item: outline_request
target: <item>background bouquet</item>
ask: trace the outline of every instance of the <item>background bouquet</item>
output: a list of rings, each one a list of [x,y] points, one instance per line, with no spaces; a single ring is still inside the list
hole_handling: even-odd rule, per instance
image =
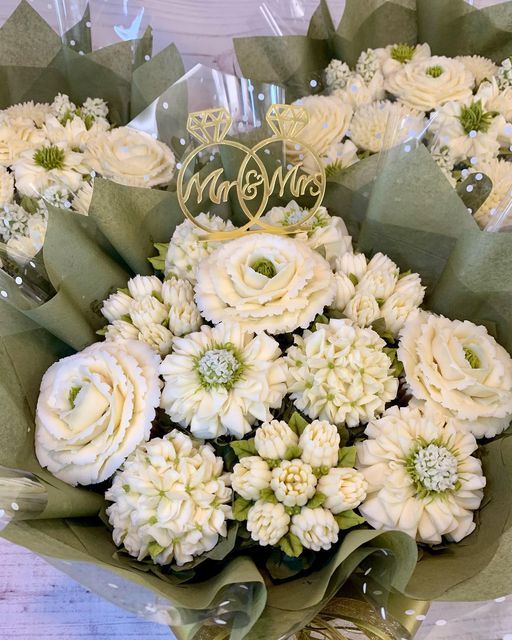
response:
[[[207,623],[227,628],[232,637],[277,637],[301,628],[329,603],[349,577],[365,592],[373,579],[381,588],[385,613],[390,587],[417,597],[480,597],[507,591],[508,570],[492,560],[508,520],[508,436],[493,438],[508,426],[510,358],[487,332],[509,347],[507,237],[482,233],[423,145],[405,143],[383,156],[378,178],[368,203],[361,196],[362,173],[351,168],[331,176],[324,201],[330,210],[318,209],[307,223],[311,202],[295,202],[284,192],[280,208],[269,207],[259,225],[298,225],[299,237],[287,238],[263,233],[225,243],[200,241],[191,222],[183,223],[175,192],[149,191],[96,179],[88,221],[51,206],[43,258],[57,295],[41,306],[28,308],[18,288],[5,289],[2,327],[5,368],[16,370],[16,379],[2,382],[6,414],[13,417],[5,427],[4,466],[33,474],[6,472],[8,526],[3,534],[41,553],[74,563],[65,567],[125,606],[167,622],[183,637],[191,637]],[[390,492],[381,469],[398,428],[409,445],[393,479],[406,482],[408,497],[422,506],[433,492],[448,492],[432,512],[413,509],[398,513],[381,508]],[[241,214],[234,201],[210,202],[199,223],[228,233]],[[195,165],[206,176],[220,167],[227,177],[240,161],[224,149]],[[65,485],[106,481],[127,457],[108,492],[108,513],[95,517],[104,505],[101,494]],[[47,473],[33,457],[33,425],[42,374],[54,361],[95,341],[93,346],[52,366],[45,375],[37,413],[37,454]],[[193,104],[192,74],[157,100],[157,110],[170,95]],[[445,377],[431,373],[429,359],[459,368],[455,395]],[[426,308],[486,325],[487,329],[417,312],[427,285]],[[168,279],[152,276],[147,260],[154,242],[160,253],[152,262]],[[158,372],[164,380],[157,431],[149,431],[160,396]],[[402,372],[417,403],[396,392]],[[475,380],[491,361],[500,363],[496,377]],[[382,618],[374,625],[390,634],[408,633]],[[101,324],[100,307],[109,322],[104,343],[93,334]],[[124,400],[89,380],[94,372],[108,388],[124,390]],[[499,578],[483,592],[484,567]],[[251,129],[233,139],[263,138],[264,133]],[[478,448],[481,463],[473,456],[475,437],[490,436]],[[215,447],[193,441],[187,432],[213,440]],[[447,354],[439,350],[439,333],[453,346]],[[237,494],[231,511],[240,525],[229,526],[231,492]],[[183,111],[176,110],[174,132],[181,133]],[[462,543],[437,546],[445,535],[457,541],[467,535]],[[362,524],[363,517],[376,528],[404,530],[381,533]],[[341,218],[348,224],[359,253],[355,253]],[[332,616],[344,613],[341,603],[332,602]],[[201,529],[187,530],[192,516],[201,523]],[[258,544],[280,548],[264,555]],[[485,403],[473,385],[485,385]],[[112,543],[105,516],[110,520],[116,544]],[[102,413],[90,423],[91,406]],[[396,408],[378,418],[390,401]],[[282,159],[274,150],[268,165]],[[183,529],[169,531],[168,521]]]

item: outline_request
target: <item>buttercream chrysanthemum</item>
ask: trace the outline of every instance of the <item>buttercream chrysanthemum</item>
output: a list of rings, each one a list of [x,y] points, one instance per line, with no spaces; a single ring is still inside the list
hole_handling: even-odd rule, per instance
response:
[[[368,484],[368,497],[359,508],[371,526],[377,529],[391,530],[395,529],[402,530],[419,541],[430,544],[440,544],[443,536],[450,540],[457,542],[474,531],[473,513],[481,504],[485,482],[480,461],[471,455],[478,448],[474,436],[458,429],[455,422],[433,412],[425,412],[419,407],[393,408],[387,411],[383,417],[370,423],[365,432],[369,439],[357,444],[357,466],[364,475]]]
[[[306,328],[321,311],[332,302],[335,294],[334,278],[328,262],[303,242],[282,236],[261,233],[253,234],[233,240],[223,245],[207,259],[200,263],[197,275],[196,302],[204,318],[214,323],[225,321],[240,323],[247,331],[266,331],[273,334],[289,332],[301,327]]]
[[[488,112],[496,112],[502,115],[509,123],[512,119],[512,86],[501,88],[498,83],[495,76],[488,81],[482,82],[475,96],[475,100],[481,100]]]
[[[165,381],[161,404],[173,421],[189,429],[198,437],[213,438],[225,434],[240,438],[250,430],[257,420],[271,420],[270,409],[280,407],[286,391],[287,370],[277,342],[266,334],[255,335],[246,332],[238,325],[228,325],[221,323],[215,327],[203,326],[200,332],[192,333],[184,338],[175,338],[172,353],[166,357],[161,366],[161,374]]]
[[[93,193],[93,185],[85,180],[75,194],[72,201],[72,206],[73,210],[84,215],[88,214],[92,199]]]
[[[215,547],[220,538],[227,536],[227,521],[231,516],[229,478],[224,472],[222,459],[216,456],[211,446],[193,440],[188,436],[175,430],[163,438],[158,438],[138,447],[115,476],[112,486],[106,493],[106,499],[114,503],[108,507],[107,512],[113,531],[114,542],[140,561],[147,557],[151,558],[155,564],[164,565],[175,563],[180,566]]]
[[[390,145],[398,144],[409,138],[415,138],[419,136],[425,127],[425,120],[422,114],[396,102],[386,101],[379,101],[359,107],[356,111],[350,124],[351,139],[359,148],[376,153]],[[384,140],[387,128],[391,130],[392,134],[389,141]]]
[[[504,117],[493,111],[489,111],[484,103],[480,99],[471,101],[455,101],[449,102],[431,114],[430,131],[437,144],[448,148],[450,155],[454,162],[458,162],[471,158],[477,158],[480,162],[497,156],[500,146],[499,138],[502,130],[506,124]]]
[[[465,100],[471,98],[474,81],[474,77],[459,60],[441,56],[434,56],[402,65],[400,70],[388,77],[385,84],[386,90],[411,108],[423,111],[429,111],[451,101]]]
[[[36,452],[39,462],[57,477],[70,484],[95,484],[107,480],[121,465],[140,443],[148,439],[160,396],[160,382],[158,376],[159,359],[146,345],[133,341],[95,343],[83,351],[62,359],[51,366],[43,377],[36,412]]]
[[[501,205],[509,195],[510,190],[512,187],[512,163],[501,159],[491,159],[486,161],[477,163],[471,170],[472,173],[482,173],[489,177],[492,183],[492,188],[491,192],[477,211],[474,216],[480,227],[485,228],[496,214]],[[499,222],[507,226],[511,223],[510,214]]]
[[[20,119],[32,121],[36,127],[42,127],[46,118],[51,112],[51,106],[46,103],[35,103],[32,101],[16,104],[4,110],[3,113],[10,120]]]
[[[156,276],[138,276],[130,280],[127,285],[127,292],[121,291],[113,294],[102,304],[102,314],[112,324],[107,327],[105,335],[107,340],[123,339],[127,335],[148,344],[163,357],[169,353],[174,335],[180,336],[198,330],[201,325],[200,315],[193,299],[193,289],[188,281],[171,278],[163,284]],[[124,325],[131,324],[133,329]]]
[[[16,119],[6,118],[0,121],[0,165],[9,167],[18,160],[23,152],[29,150],[33,150],[45,144],[46,140],[44,132],[33,125],[31,121],[23,118]]]
[[[205,233],[189,220],[185,221],[177,226],[170,241],[165,260],[164,272],[167,277],[169,274],[190,281],[193,285],[196,281],[196,272],[199,264],[213,252],[221,246],[220,242],[207,241],[204,237]],[[225,221],[217,215],[201,213],[196,218],[197,222],[213,230],[220,231],[229,230],[234,228],[230,221]]]
[[[337,142],[330,145],[324,153],[319,156],[320,161],[324,167],[327,177],[331,176],[354,164],[360,160],[357,154],[358,149],[355,144],[350,140],[347,139],[342,142]],[[303,168],[306,173],[315,174],[318,170],[318,165],[315,159],[311,155],[307,155],[303,161]]]
[[[490,59],[482,56],[474,55],[467,55],[465,56],[457,56],[455,59],[461,62],[467,70],[469,70],[474,77],[477,85],[480,85],[485,80],[491,80],[495,75],[498,69],[495,63]]]
[[[352,511],[365,497],[366,482],[361,473],[352,468],[342,466],[344,460],[355,459],[355,448],[339,449],[340,439],[336,426],[325,421],[316,420],[307,425],[301,417],[295,417],[300,424],[295,431],[285,422],[274,420],[257,428],[255,438],[231,445],[235,452],[242,451],[240,462],[235,465],[231,476],[233,489],[238,496],[234,502],[234,515],[240,520],[247,520],[247,528],[253,539],[261,545],[278,545],[287,555],[299,556],[304,548],[315,550],[328,549],[338,538],[340,528],[349,528],[364,520]],[[251,449],[259,455],[244,456],[244,452]]]
[[[83,160],[83,155],[68,148],[64,144],[55,145],[52,144],[24,151],[13,165],[16,187],[21,194],[33,197],[41,197],[42,193],[50,186],[55,185],[62,186],[72,191],[77,191],[81,186],[86,169]]]
[[[314,331],[305,331],[303,337],[295,336],[295,345],[289,348],[286,355],[290,376],[289,391],[296,407],[312,418],[318,418],[337,424],[346,424],[349,428],[367,422],[384,411],[385,404],[396,397],[398,382],[391,372],[392,362],[383,350],[386,344],[372,329],[356,327],[350,320],[330,320],[329,324],[321,325]]]
[[[416,312],[409,317],[402,330],[397,354],[404,367],[406,381],[415,398],[440,406],[458,420],[461,428],[472,433],[477,437],[493,437],[508,427],[512,418],[512,359],[505,349],[490,336],[484,326],[478,326],[469,321],[452,320],[426,312]]]
[[[352,252],[352,243],[345,224],[339,216],[330,216],[325,207],[320,206],[316,211],[313,217],[304,223],[303,229],[291,236],[303,241],[320,254],[333,265],[336,258],[347,252]],[[309,210],[299,206],[295,201],[291,201],[286,207],[272,207],[260,220],[275,226],[288,226],[298,223],[309,214]]]

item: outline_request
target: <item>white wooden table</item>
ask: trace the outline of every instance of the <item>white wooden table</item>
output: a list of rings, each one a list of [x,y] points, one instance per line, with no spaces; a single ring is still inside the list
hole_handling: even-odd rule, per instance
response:
[[[167,627],[143,621],[94,595],[28,551],[0,539],[0,640],[127,640],[131,639],[152,640],[172,638]],[[97,20],[101,21],[104,42],[113,41],[111,25],[120,24],[128,28],[139,15],[141,6],[145,8],[142,24],[150,22],[155,26],[155,40],[158,48],[171,39],[177,44],[189,68],[198,61],[207,64],[219,59],[229,68],[231,41],[233,35],[270,34],[271,30],[260,9],[260,0],[138,0],[92,0],[93,28],[97,28]],[[486,605],[464,604],[450,605],[439,603],[433,604],[417,640],[512,640],[512,597]],[[69,28],[72,14],[78,15],[85,5],[84,0],[55,0],[30,0],[51,23]],[[318,0],[289,0],[296,16],[287,33],[300,32],[300,23],[307,22]],[[0,24],[17,4],[17,0],[0,0]],[[345,0],[329,0],[335,17],[340,16]],[[283,13],[283,4],[276,0],[265,0],[268,9]],[[281,24],[278,19],[273,28],[278,29]],[[497,0],[482,0],[489,5]]]

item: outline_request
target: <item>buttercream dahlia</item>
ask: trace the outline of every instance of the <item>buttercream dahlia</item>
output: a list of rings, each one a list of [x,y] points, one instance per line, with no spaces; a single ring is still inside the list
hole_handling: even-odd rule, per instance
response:
[[[113,529],[114,542],[140,561],[149,556],[155,564],[164,565],[175,563],[180,566],[190,562],[193,558],[213,549],[221,537],[227,536],[227,521],[231,516],[229,478],[224,472],[222,458],[216,457],[212,448],[194,440],[176,429],[163,438],[154,439],[138,447],[115,476],[112,486],[106,493],[106,499],[113,502],[106,511]]]
[[[246,332],[238,325],[227,325],[222,323],[213,328],[204,325],[199,332],[191,333],[186,338],[174,338],[172,353],[165,358],[160,370],[165,382],[161,404],[172,420],[184,427],[190,428],[192,433],[202,438],[215,438],[226,433],[241,439],[258,420],[264,421],[271,419],[270,409],[280,407],[286,391],[287,369],[277,342],[266,334],[255,335]]]
[[[273,334],[289,332],[299,327],[306,328],[323,308],[331,303],[335,294],[335,283],[331,269],[327,261],[301,241],[285,237],[263,233],[250,235],[226,243],[200,264],[197,272],[196,301],[203,316],[214,324],[223,321],[237,322],[248,331],[266,331]]]
[[[443,538],[457,542],[474,531],[473,511],[478,509],[482,500],[485,483],[480,461],[471,455],[478,447],[473,435],[458,429],[456,422],[434,412],[423,412],[420,407],[393,407],[380,419],[370,422],[365,431],[368,439],[357,445],[357,467],[363,473],[368,484],[368,496],[359,509],[372,527],[385,530],[400,529],[422,543],[439,544]]]

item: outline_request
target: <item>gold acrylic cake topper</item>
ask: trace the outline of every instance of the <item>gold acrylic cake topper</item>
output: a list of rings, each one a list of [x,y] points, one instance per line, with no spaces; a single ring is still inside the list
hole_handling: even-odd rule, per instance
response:
[[[185,216],[205,233],[204,238],[211,240],[232,239],[254,231],[282,234],[293,233],[307,227],[307,223],[315,214],[323,199],[326,181],[324,168],[318,156],[312,148],[297,137],[309,121],[308,113],[302,106],[275,104],[267,110],[266,121],[274,134],[250,148],[235,140],[226,140],[227,135],[232,123],[231,116],[224,107],[191,113],[188,118],[187,129],[201,144],[193,150],[183,159],[177,182],[177,195],[180,206]],[[244,225],[239,228],[221,231],[212,229],[198,221],[186,205],[195,195],[197,205],[206,200],[218,204],[227,203],[231,192],[235,193],[241,208],[248,220]],[[269,200],[274,191],[282,198],[287,189],[293,199],[306,195],[314,199],[314,203],[301,220],[287,225],[274,226],[260,217],[266,213]],[[194,173],[187,179],[187,172],[194,168],[194,162],[198,156],[219,146],[228,146],[242,151],[243,157],[236,179],[230,181],[224,174],[224,169],[220,167],[205,175]],[[280,160],[270,176],[264,163],[258,153],[262,151],[269,154],[269,145],[280,141],[288,149],[300,150],[299,162],[284,168]],[[305,173],[301,170],[306,153],[316,167],[318,171]],[[250,211],[249,204],[253,204],[254,211]]]

